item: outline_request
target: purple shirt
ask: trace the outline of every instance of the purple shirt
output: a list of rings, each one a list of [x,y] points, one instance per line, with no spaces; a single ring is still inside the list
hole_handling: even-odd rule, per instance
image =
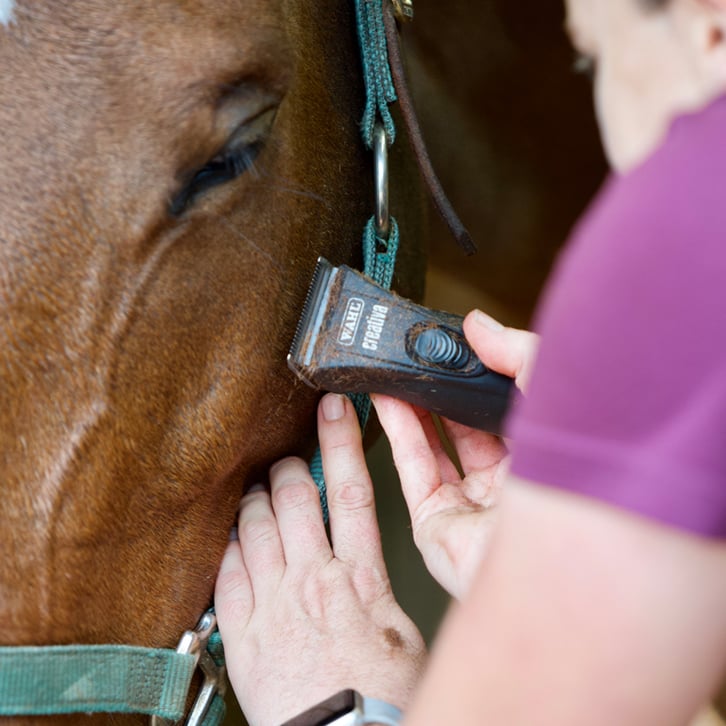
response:
[[[691,532],[714,537],[726,537],[726,97],[701,112],[676,119],[664,144],[644,163],[625,176],[610,179],[576,229],[556,267],[538,314],[536,328],[542,335],[542,343],[527,398],[516,406],[507,431],[513,439],[512,472],[521,477],[587,495]]]

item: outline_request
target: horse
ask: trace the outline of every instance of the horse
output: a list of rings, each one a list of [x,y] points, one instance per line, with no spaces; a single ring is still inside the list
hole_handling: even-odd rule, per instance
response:
[[[171,648],[206,608],[240,495],[279,456],[309,451],[316,396],[293,378],[283,363],[317,255],[359,266],[361,229],[373,210],[371,163],[357,132],[363,97],[352,3],[307,3],[302,0],[67,1],[0,0],[0,472],[0,544],[7,564],[0,576],[0,645],[115,643]],[[509,321],[525,320],[565,231],[604,169],[582,82],[568,76],[569,55],[548,3],[528,2],[526,14],[499,0],[483,2],[416,0],[416,19],[404,32],[410,80],[436,167],[479,245],[480,253],[464,265],[436,226],[431,248],[434,282],[454,276],[473,289],[465,306],[484,298]],[[393,207],[403,233],[396,289],[420,299],[429,216],[410,155],[399,142],[391,149]],[[102,715],[82,719],[94,723],[141,723],[145,717]],[[75,715],[38,719],[43,723],[78,723]],[[565,154],[579,163],[571,175],[559,160]]]
[[[373,165],[358,133],[364,98],[352,3],[310,3],[303,0],[160,0],[149,2],[6,0],[0,4],[0,453],[0,546],[5,564],[0,575],[0,645],[124,644],[171,649],[208,607],[217,570],[242,492],[281,456],[310,450],[317,395],[295,379],[284,363],[317,257],[359,265],[362,230],[373,209]],[[396,144],[391,152],[392,196],[403,238],[396,286],[412,298],[421,296],[424,264],[420,248],[423,197],[416,184],[395,184],[396,177],[412,178],[410,156]],[[145,717],[99,715],[92,723],[138,723]],[[39,719],[44,723],[77,723],[78,715]]]

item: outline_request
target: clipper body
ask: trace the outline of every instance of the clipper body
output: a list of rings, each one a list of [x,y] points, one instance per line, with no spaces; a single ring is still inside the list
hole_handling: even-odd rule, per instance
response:
[[[342,393],[367,392],[391,395],[455,421],[495,434],[501,434],[502,424],[512,390],[513,380],[485,367],[467,343],[462,330],[463,317],[425,308],[382,288],[360,273],[346,266],[335,267],[323,258],[319,258],[297,332],[288,356],[288,365],[300,378],[313,388]]]

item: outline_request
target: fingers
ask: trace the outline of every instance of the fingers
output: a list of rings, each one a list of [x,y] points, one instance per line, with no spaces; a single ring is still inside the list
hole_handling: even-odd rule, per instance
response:
[[[381,424],[389,440],[404,495],[412,520],[416,520],[416,513],[421,505],[440,487],[443,481],[456,481],[460,478],[454,466],[444,451],[428,415],[418,413],[414,408],[407,404],[387,396],[376,394],[372,398]]]
[[[255,600],[266,599],[275,591],[283,575],[285,564],[284,554],[278,526],[272,508],[269,494],[262,486],[255,486],[242,498],[238,522],[238,533],[242,559],[250,580]]]
[[[498,464],[508,453],[503,440],[499,437],[476,430],[455,422],[442,418],[441,422],[448,438],[455,450],[464,475],[468,475],[473,472],[482,470]]]
[[[458,480],[460,476],[455,464],[452,461],[450,453],[446,449],[443,443],[440,433],[435,424],[432,415],[423,409],[412,406],[412,410],[418,420],[429,447],[432,453],[437,466],[438,474],[434,479],[440,483],[444,483]]]
[[[318,413],[318,431],[326,483],[330,516],[330,528],[334,554],[338,559],[351,564],[359,563],[364,560],[368,565],[376,567],[381,572],[385,571],[382,553],[372,485],[363,453],[360,428],[353,405],[347,397],[336,394],[328,394],[322,399]]]
[[[278,526],[285,559],[288,565],[292,566],[329,561],[332,556],[323,521],[318,490],[313,481],[306,463],[299,458],[288,458],[280,461],[273,466],[270,472],[272,503]]]
[[[485,365],[495,371],[514,378],[518,388],[525,392],[534,366],[538,344],[538,336],[531,332],[505,327],[483,312],[476,310],[466,316],[463,326],[466,337],[474,350]]]
[[[214,601],[220,629],[225,639],[231,642],[236,640],[236,635],[243,630],[247,623],[254,607],[254,598],[250,578],[245,566],[239,541],[235,540],[230,542],[224,554],[215,586]]]

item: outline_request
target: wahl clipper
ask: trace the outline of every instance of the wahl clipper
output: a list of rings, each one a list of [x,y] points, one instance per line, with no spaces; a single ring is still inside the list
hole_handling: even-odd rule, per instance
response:
[[[382,288],[360,273],[346,266],[335,267],[323,258],[319,258],[294,340],[288,356],[288,366],[312,388],[342,393],[368,392],[391,395],[450,419],[490,433],[500,434],[513,384],[513,380],[486,368],[467,343],[462,330],[463,317],[425,308]]]

